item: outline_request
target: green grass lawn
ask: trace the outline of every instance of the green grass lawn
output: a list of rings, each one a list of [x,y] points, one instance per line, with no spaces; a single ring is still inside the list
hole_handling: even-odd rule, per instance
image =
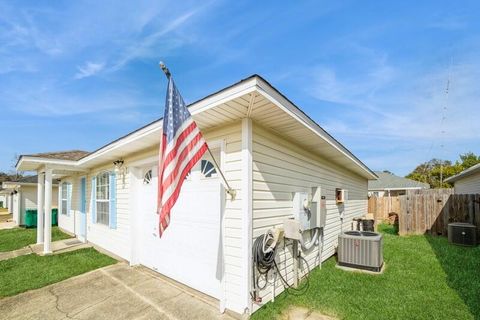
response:
[[[450,245],[445,237],[417,236],[400,237],[393,234],[395,230],[389,227],[384,227],[380,230],[384,233],[384,258],[387,266],[384,274],[375,275],[347,272],[335,267],[336,261],[334,256],[324,263],[322,269],[317,268],[311,273],[309,286],[305,294],[297,296],[285,293],[276,298],[274,303],[269,303],[252,316],[252,320],[275,319],[290,306],[294,305],[306,307],[324,314],[344,319],[480,319],[480,247],[472,248]]]
[[[14,228],[10,229],[0,230],[0,252],[12,251],[15,250],[20,249],[31,244],[36,244],[36,238],[37,228],[30,229],[22,228]],[[57,227],[52,227],[52,241],[54,241],[71,238],[71,236],[63,232]]]
[[[39,256],[35,254],[31,254],[2,261],[0,261],[0,298],[14,295],[29,290],[43,287],[63,280],[98,268],[116,263],[116,260],[99,252],[92,248],[87,248],[55,255]]]

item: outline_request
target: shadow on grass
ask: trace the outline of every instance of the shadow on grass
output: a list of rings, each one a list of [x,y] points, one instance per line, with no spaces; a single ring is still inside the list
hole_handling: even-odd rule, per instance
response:
[[[476,320],[480,320],[480,247],[465,247],[449,244],[447,238],[439,236],[433,236],[427,235],[425,236],[442,267],[447,277],[446,281],[449,287],[455,290],[468,307]]]

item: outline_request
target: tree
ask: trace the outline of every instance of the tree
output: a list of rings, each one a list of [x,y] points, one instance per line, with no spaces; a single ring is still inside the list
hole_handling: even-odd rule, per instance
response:
[[[462,166],[463,170],[467,169],[479,163],[480,163],[480,156],[476,156],[473,152],[469,152],[462,154],[459,156],[461,161],[461,163],[457,160],[456,164],[458,164]]]
[[[419,165],[409,174],[405,177],[410,179],[422,182],[429,183],[431,188],[447,188],[452,187],[451,184],[443,182],[447,178],[457,174],[466,169],[476,164],[480,163],[480,156],[475,155],[472,151],[459,155],[459,160],[456,160],[454,164],[448,160],[433,159]]]

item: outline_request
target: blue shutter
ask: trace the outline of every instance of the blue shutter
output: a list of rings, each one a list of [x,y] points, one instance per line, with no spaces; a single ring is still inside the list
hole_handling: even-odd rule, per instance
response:
[[[116,176],[115,172],[110,172],[109,177],[109,226],[112,230],[117,228],[117,223],[116,202]]]
[[[91,209],[90,207],[91,219],[92,223],[96,223],[96,177],[92,177],[91,190]]]
[[[71,183],[67,183],[67,216],[70,216],[71,207],[72,199],[72,185]]]

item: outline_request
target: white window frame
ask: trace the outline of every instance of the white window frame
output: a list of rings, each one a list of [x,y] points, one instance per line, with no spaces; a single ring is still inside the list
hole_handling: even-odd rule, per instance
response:
[[[68,215],[69,202],[68,195],[68,187],[69,183],[67,182],[62,182],[61,189],[61,212],[59,212],[63,215]]]
[[[96,194],[95,202],[96,210],[96,223],[103,225],[109,226],[110,218],[110,177],[109,172],[102,172],[96,175],[96,191],[95,189]],[[101,195],[102,195],[101,188],[105,188],[104,192],[105,198],[102,198]],[[106,182],[102,184],[101,179],[106,177]],[[106,208],[106,211],[100,210],[99,211],[99,207]],[[104,206],[98,206],[102,204]]]

